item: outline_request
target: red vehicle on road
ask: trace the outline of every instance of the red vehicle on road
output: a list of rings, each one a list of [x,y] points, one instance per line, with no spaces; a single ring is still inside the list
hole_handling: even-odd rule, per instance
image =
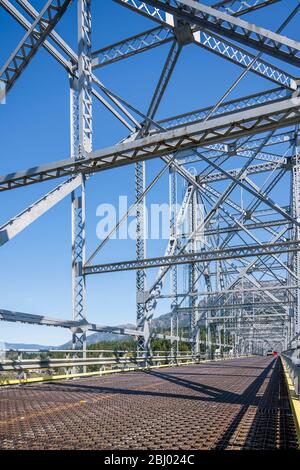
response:
[[[278,356],[278,352],[277,351],[269,350],[267,352],[267,356],[272,356],[276,357]]]

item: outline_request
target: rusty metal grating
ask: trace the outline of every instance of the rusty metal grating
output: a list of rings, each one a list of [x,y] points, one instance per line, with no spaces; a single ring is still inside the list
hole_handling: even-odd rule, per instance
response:
[[[0,449],[199,449],[258,449],[297,448],[296,430],[289,404],[280,362],[266,357],[254,357],[190,366],[185,366],[109,376],[3,389],[0,393]]]

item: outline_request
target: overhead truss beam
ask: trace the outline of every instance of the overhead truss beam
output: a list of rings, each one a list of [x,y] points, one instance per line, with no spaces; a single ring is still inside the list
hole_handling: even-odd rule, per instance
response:
[[[72,0],[48,0],[46,4],[12,54],[4,65],[0,70],[0,79],[6,84],[6,93],[10,90],[18,78],[47,38],[65,12]]]
[[[299,42],[248,22],[236,17],[227,14],[193,0],[148,0],[144,3],[137,0],[124,0],[125,3],[133,2],[138,8],[150,11],[150,15],[154,17],[163,18],[163,12],[173,15],[177,18],[187,22],[188,24],[195,25],[237,41],[245,45],[280,59],[297,66],[300,64],[300,44]]]
[[[251,12],[271,5],[277,3],[282,0],[227,0],[221,1],[213,5],[216,9],[232,15],[237,16]]]
[[[98,274],[111,272],[132,270],[175,265],[179,264],[200,263],[225,259],[233,259],[255,257],[300,251],[300,243],[293,241],[288,242],[274,243],[264,243],[256,245],[248,245],[236,247],[232,247],[214,250],[209,250],[200,252],[152,258],[141,260],[135,260],[91,266],[85,266],[84,271],[85,275]]]
[[[43,315],[38,315],[20,312],[16,312],[7,310],[0,309],[0,321],[16,322],[39,325],[42,326],[48,326],[66,328],[78,333],[81,332],[91,331],[98,332],[106,332],[125,335],[130,335],[134,336],[141,333],[135,330],[131,329],[117,327],[105,326],[90,323],[85,320],[81,321],[66,320],[57,318],[50,317]]]
[[[251,71],[283,86],[292,89],[296,89],[295,79],[292,75],[260,58],[254,61],[255,56],[246,50],[227,40],[223,37],[214,33],[210,30],[206,30],[194,24],[190,24],[192,41],[197,45],[234,63],[244,68],[248,67],[252,62]],[[156,8],[151,9],[145,2],[130,0],[113,0],[116,2],[142,15],[163,25],[168,29],[172,30],[175,38],[178,33],[176,28],[177,20],[175,15],[161,11]],[[140,49],[135,46],[138,51]]]
[[[227,140],[289,126],[297,123],[300,118],[300,98],[295,97],[276,103],[263,106],[243,112],[239,112],[219,118],[212,119],[203,124],[196,124],[171,131],[164,132],[132,141],[119,144],[112,147],[91,153],[85,159],[74,161],[70,159],[33,168],[23,171],[0,177],[0,191],[6,190],[29,185],[44,181],[78,173],[90,173],[137,162],[174,153],[179,150],[192,149],[202,146]]]

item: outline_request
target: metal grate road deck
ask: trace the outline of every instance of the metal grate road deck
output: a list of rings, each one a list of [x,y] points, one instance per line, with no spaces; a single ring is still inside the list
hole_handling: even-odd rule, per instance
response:
[[[253,357],[198,365],[177,367],[166,369],[154,369],[148,372],[138,372],[13,388],[0,390],[0,448],[5,449],[199,449],[256,449],[297,448],[297,438],[280,362],[267,357]]]

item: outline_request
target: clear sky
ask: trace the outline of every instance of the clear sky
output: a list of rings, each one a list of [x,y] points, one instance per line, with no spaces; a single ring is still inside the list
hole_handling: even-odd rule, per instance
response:
[[[64,159],[70,155],[69,142],[69,86],[66,71],[42,48],[34,58],[11,91],[5,105],[0,106],[0,147],[2,175],[43,163]],[[62,318],[71,318],[71,226],[70,197],[67,198],[1,249],[0,288],[1,308]],[[183,51],[156,117],[163,118],[215,103],[240,73],[240,68],[193,45],[188,45]],[[145,113],[170,46],[166,45],[98,70],[96,74],[110,88]],[[111,325],[135,321],[135,272],[94,276],[88,280],[88,313],[90,321]],[[127,195],[131,202],[134,197],[134,167],[130,166],[98,174],[87,183],[87,254],[97,246],[96,227],[98,220],[96,209],[100,203],[116,203],[119,195]],[[93,49],[99,48],[155,26],[152,22],[108,0],[93,0]],[[61,344],[70,338],[69,332],[57,328],[37,327],[1,322],[0,340],[55,345]],[[1,194],[0,224],[3,223],[58,184],[54,181]],[[127,130],[98,103],[94,101],[94,150],[111,145],[128,135]],[[25,31],[0,7],[0,62],[4,63],[23,36]],[[283,0],[276,5],[246,16],[248,20],[275,30],[298,2],[291,0]],[[134,258],[134,241],[112,240],[96,261],[107,262]],[[76,50],[76,4],[75,0],[55,30]],[[272,83],[249,73],[231,97],[235,97],[274,87]],[[166,201],[168,192],[167,178],[163,178],[148,201],[159,203]],[[299,41],[299,14],[283,33]],[[162,255],[166,243],[150,242],[147,255]],[[152,161],[147,164],[147,181],[161,168],[161,161]],[[45,1],[36,0],[31,3],[40,10]],[[274,63],[278,63],[298,75],[295,69],[269,58]],[[162,303],[157,313],[163,313],[166,304]],[[151,272],[150,279],[156,274]]]

